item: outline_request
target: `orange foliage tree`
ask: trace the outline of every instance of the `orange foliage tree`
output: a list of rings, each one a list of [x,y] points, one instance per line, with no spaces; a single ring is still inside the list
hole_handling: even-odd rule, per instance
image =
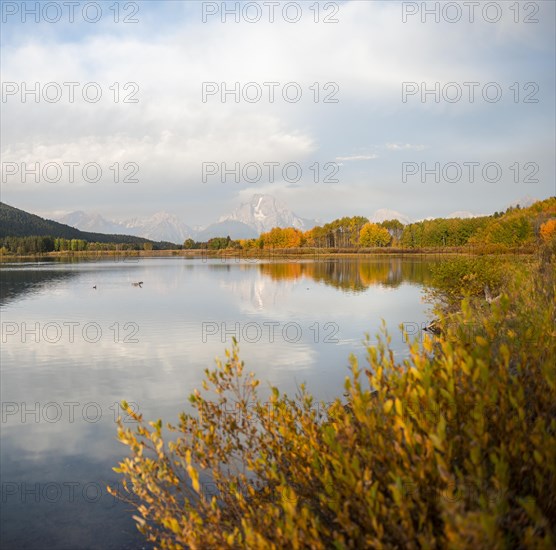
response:
[[[540,234],[543,241],[547,242],[553,239],[556,235],[556,218],[552,218],[540,226]]]
[[[304,238],[303,233],[294,227],[282,228],[275,227],[269,232],[261,234],[260,239],[262,240],[264,248],[295,248],[299,247],[303,244]]]

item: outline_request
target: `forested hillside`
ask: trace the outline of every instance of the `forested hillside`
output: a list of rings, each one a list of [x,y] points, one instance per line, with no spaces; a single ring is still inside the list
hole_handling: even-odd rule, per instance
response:
[[[9,250],[13,247],[9,245],[16,243],[18,247],[23,243],[24,252],[45,252],[55,250],[50,244],[50,240],[67,241],[78,241],[82,243],[77,249],[82,250],[86,249],[86,243],[114,243],[132,245],[143,248],[146,244],[147,246],[155,244],[147,239],[126,235],[116,235],[84,232],[72,227],[50,220],[45,219],[0,202],[0,239],[2,243]],[[155,243],[157,248],[173,248],[172,243]],[[20,238],[26,238],[23,242]],[[33,241],[29,241],[30,237]]]

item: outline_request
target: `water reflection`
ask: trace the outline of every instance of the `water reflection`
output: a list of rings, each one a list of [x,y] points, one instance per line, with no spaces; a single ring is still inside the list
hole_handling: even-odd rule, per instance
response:
[[[262,273],[276,280],[297,280],[304,277],[309,278],[348,292],[363,292],[372,285],[382,285],[396,288],[403,282],[409,282],[423,285],[430,281],[428,263],[420,259],[408,258],[379,258],[371,260],[355,260],[347,261],[339,259],[324,260],[316,262],[296,263],[269,263],[261,264],[260,268]]]
[[[46,269],[25,269],[25,267],[20,265],[17,269],[7,266],[0,269],[0,306],[5,306],[8,302],[17,300],[18,298],[40,293],[47,285],[52,286],[59,282],[61,283],[79,274],[65,271],[54,271]]]

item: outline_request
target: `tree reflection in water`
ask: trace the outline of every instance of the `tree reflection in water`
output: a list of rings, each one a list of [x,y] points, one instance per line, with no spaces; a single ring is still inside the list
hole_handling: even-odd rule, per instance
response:
[[[275,280],[295,280],[303,278],[308,278],[348,292],[362,292],[372,285],[380,285],[394,288],[399,286],[402,282],[413,283],[420,285],[427,284],[430,280],[430,264],[436,260],[423,260],[423,258],[411,258],[391,257],[389,258],[363,259],[329,259],[312,262],[272,262],[260,264],[261,273]]]

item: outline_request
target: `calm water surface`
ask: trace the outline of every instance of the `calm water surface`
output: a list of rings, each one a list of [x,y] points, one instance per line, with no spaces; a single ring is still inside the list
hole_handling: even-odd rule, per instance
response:
[[[116,439],[117,404],[125,398],[149,419],[175,420],[186,405],[187,396],[200,385],[205,367],[213,367],[215,357],[223,357],[234,335],[239,339],[242,360],[262,379],[263,394],[271,384],[292,395],[302,381],[319,400],[329,401],[342,394],[350,352],[364,360],[364,333],[376,334],[383,318],[392,333],[392,346],[400,358],[406,354],[398,324],[425,322],[429,306],[422,301],[423,286],[428,280],[430,263],[418,258],[382,258],[374,260],[351,260],[307,261],[295,263],[147,258],[134,261],[96,261],[5,264],[0,268],[2,333],[1,366],[1,457],[2,504],[0,545],[4,548],[145,548],[142,537],[135,529],[131,508],[107,495],[105,485],[119,482],[111,469],[127,451]],[[144,281],[142,288],[132,286],[135,281]]]

